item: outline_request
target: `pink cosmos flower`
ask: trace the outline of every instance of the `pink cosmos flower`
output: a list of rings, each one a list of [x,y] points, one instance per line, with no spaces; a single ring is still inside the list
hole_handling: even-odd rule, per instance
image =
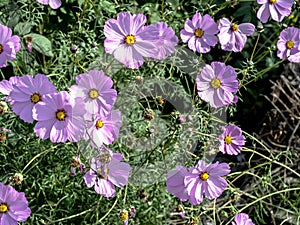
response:
[[[152,56],[152,57],[156,59],[163,60],[165,57],[170,56],[176,51],[175,47],[178,43],[178,39],[174,31],[171,27],[168,27],[167,23],[163,22],[158,22],[154,25],[149,25],[151,26],[153,26],[157,29],[159,33],[158,40],[155,44],[158,50],[158,53]]]
[[[48,94],[43,96],[43,101],[39,102],[33,106],[33,118],[38,121],[35,126],[34,130],[38,137],[44,140],[50,137],[51,142],[65,142],[68,140],[72,142],[76,142],[80,140],[84,133],[85,129],[85,121],[83,117],[86,112],[84,103],[81,98],[71,98],[69,94],[64,91],[60,91],[62,92],[52,94]]]
[[[15,85],[18,81],[19,77],[15,76],[9,78],[9,81],[5,80],[1,81],[0,84],[0,94],[1,92],[4,96],[5,95],[7,96],[1,99],[8,100],[10,104],[13,104],[13,99],[12,101],[10,97],[9,96],[10,94],[13,89],[13,85]]]
[[[128,12],[122,12],[117,14],[117,19],[110,19],[105,23],[104,28],[104,33],[106,38],[104,42],[105,51],[108,53],[113,54],[116,59],[120,62],[124,64],[128,68],[136,69],[141,66],[144,62],[144,57],[150,57],[156,54],[157,50],[155,44],[158,38],[158,31],[155,27],[151,26],[144,27],[147,20],[145,15],[142,14],[132,15]]]
[[[233,67],[227,66],[221,62],[212,62],[211,65],[206,65],[202,70],[200,74],[196,77],[196,81],[198,93],[199,97],[203,100],[209,103],[212,107],[216,108],[226,106],[233,103],[236,103],[238,99],[233,93],[238,90],[238,86],[237,75]]]
[[[47,94],[56,93],[56,88],[48,79],[44,74],[38,74],[33,77],[29,75],[19,77],[18,82],[14,85],[12,90],[9,96],[13,102],[12,105],[12,109],[15,114],[20,116],[20,118],[26,122],[33,122],[34,120],[32,116],[32,110],[35,104],[43,100],[43,95]]]
[[[17,192],[13,187],[9,185],[5,185],[0,182],[0,224],[3,225],[18,225],[18,222],[23,222],[27,220],[31,213],[31,211],[29,207],[28,206],[28,202],[25,196],[24,192]]]
[[[62,4],[61,0],[37,0],[38,2],[44,5],[48,5],[53,9],[58,9],[61,5]]]
[[[12,60],[16,59],[16,53],[20,50],[21,46],[20,42],[20,38],[17,36],[16,35],[12,36],[12,31],[10,28],[0,24],[0,68],[5,67],[6,67],[6,60]]]
[[[189,199],[189,196],[185,187],[184,180],[185,177],[188,173],[186,167],[182,166],[178,166],[177,165],[176,170],[169,171],[167,175],[167,183],[166,181],[167,187],[167,191],[172,194],[174,195],[182,201],[185,201]]]
[[[243,23],[238,25],[234,23],[232,23],[226,18],[222,18],[221,20],[220,18],[219,28],[220,32],[218,35],[222,50],[229,51],[239,52],[243,49],[247,40],[247,36],[249,36],[253,35],[255,27],[253,24],[249,23]]]
[[[89,113],[94,114],[99,111],[103,114],[107,114],[111,109],[116,100],[117,94],[116,90],[112,89],[113,83],[112,79],[105,75],[103,71],[92,70],[88,73],[80,74],[78,79],[76,79],[77,85],[71,86],[70,90],[71,90],[70,94],[74,97],[81,97],[85,103],[86,108]]]
[[[87,121],[87,133],[85,134],[85,138],[86,140],[90,139],[91,141],[91,145],[94,147],[98,146],[99,147],[100,147],[104,144],[110,144],[117,139],[119,134],[120,128],[122,124],[121,113],[119,110],[112,110],[110,113],[106,114],[100,113],[102,112],[97,113],[93,116],[91,121]]]
[[[240,214],[237,214],[233,222],[232,221],[232,225],[255,225],[252,221],[247,214],[243,213],[238,213]]]
[[[219,149],[222,153],[232,155],[238,155],[241,151],[242,147],[245,143],[245,137],[246,136],[242,135],[242,131],[238,126],[232,125],[227,125],[224,131],[219,137],[220,144],[219,145]]]
[[[128,179],[130,171],[130,166],[128,163],[122,162],[123,156],[118,153],[112,153],[108,148],[102,148],[98,156],[91,159],[91,169],[84,175],[84,179],[86,184],[88,188],[94,187],[96,193],[100,194],[106,197],[112,197],[116,194],[115,186],[119,187],[123,187],[128,183]]]
[[[281,31],[278,42],[277,43],[277,49],[278,47],[277,56],[281,59],[289,58],[287,59],[290,60],[288,61],[297,63],[300,62],[300,29],[298,28],[293,27],[289,27],[285,30]]]
[[[192,20],[187,20],[184,25],[184,29],[182,29],[180,33],[182,41],[185,43],[188,43],[188,47],[195,52],[196,51],[200,53],[205,53],[209,52],[211,48],[209,47],[217,45],[218,39],[216,36],[219,30],[218,31],[218,26],[214,21],[211,16],[207,14],[202,17],[200,13],[196,13],[193,17]]]
[[[230,173],[230,166],[226,163],[221,163],[217,162],[213,164],[206,164],[204,161],[200,160],[196,166],[190,168],[188,173],[189,174],[185,175],[184,182],[187,192],[190,197],[189,200],[191,204],[195,205],[200,204],[203,200],[203,194],[205,194],[207,198],[211,200],[216,198],[220,196],[227,186],[227,181],[220,176],[224,176]]]
[[[257,13],[257,17],[259,18],[262,23],[266,23],[271,15],[272,19],[278,22],[281,22],[285,16],[286,16],[290,15],[292,6],[294,2],[294,0],[257,0],[258,5],[259,4],[263,4],[259,9]]]

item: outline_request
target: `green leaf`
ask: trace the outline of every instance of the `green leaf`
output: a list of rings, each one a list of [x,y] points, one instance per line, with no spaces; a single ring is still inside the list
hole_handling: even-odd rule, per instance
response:
[[[0,8],[1,7],[5,6],[9,4],[9,0],[1,0],[0,4]]]
[[[32,25],[31,23],[26,22],[24,23],[19,23],[15,26],[14,31],[14,32],[20,36],[23,36],[27,34],[31,31]]]
[[[49,39],[41,35],[33,33],[26,35],[26,37],[32,37],[32,47],[39,52],[47,56],[51,57],[53,56],[52,47],[51,43]]]

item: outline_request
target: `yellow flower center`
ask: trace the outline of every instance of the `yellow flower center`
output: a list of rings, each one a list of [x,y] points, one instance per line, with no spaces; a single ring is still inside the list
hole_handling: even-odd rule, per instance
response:
[[[0,206],[0,213],[4,213],[8,212],[9,208],[8,210],[8,207],[6,203],[1,203]]]
[[[294,42],[290,40],[286,42],[286,46],[288,49],[292,49],[294,46]]]
[[[128,45],[133,45],[135,42],[135,37],[132,35],[127,35],[125,38],[125,43]]]
[[[97,120],[95,125],[97,129],[99,129],[103,127],[104,125],[103,121],[101,120]]]
[[[209,175],[208,172],[204,172],[199,175],[201,176],[199,176],[202,181],[207,181],[205,180],[209,179]]]
[[[125,221],[128,219],[129,215],[128,216],[128,211],[126,210],[122,210],[124,211],[120,212],[119,216],[120,220]]]
[[[234,24],[231,26],[231,30],[233,31],[237,31],[238,29],[238,25]]]
[[[194,33],[196,37],[200,38],[204,35],[204,31],[202,29],[198,28],[194,31],[196,32]]]
[[[31,101],[32,103],[36,103],[40,101],[41,101],[41,96],[37,93],[35,93],[31,95]]]
[[[56,113],[56,118],[60,121],[65,120],[65,119],[67,116],[64,110],[58,110]]]
[[[89,92],[89,96],[91,99],[95,99],[98,98],[99,94],[97,90],[95,89],[91,89]]]
[[[232,137],[228,135],[227,135],[224,140],[225,144],[227,144],[227,145],[232,143]]]
[[[3,47],[0,43],[0,55],[3,51]]]
[[[221,85],[221,83],[220,79],[216,78],[214,78],[211,82],[211,86],[215,89],[219,88]]]
[[[276,3],[276,0],[269,0],[269,3],[274,4]]]

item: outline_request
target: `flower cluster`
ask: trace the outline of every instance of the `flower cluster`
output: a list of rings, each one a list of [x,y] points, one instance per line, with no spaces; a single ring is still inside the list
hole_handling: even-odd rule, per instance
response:
[[[227,18],[220,19],[219,25],[216,24],[212,17],[206,14],[202,17],[200,13],[196,13],[191,20],[187,20],[184,25],[184,29],[180,31],[181,38],[184,43],[188,43],[188,47],[195,52],[203,53],[207,53],[211,50],[211,46],[215,46],[217,43],[219,38],[220,43],[223,50],[228,51],[240,52],[244,48],[247,38],[246,36],[252,36],[255,28],[253,24],[249,23],[243,23],[239,25],[235,23],[231,23]],[[217,39],[216,35],[218,35]]]
[[[222,177],[230,173],[230,166],[226,163],[221,163],[217,162],[212,164],[207,164],[202,160],[200,160],[195,167],[191,167],[188,171],[184,166],[177,166],[176,170],[169,171],[167,177],[167,189],[169,193],[173,194],[177,197],[182,201],[190,200],[188,201],[194,205],[200,204],[203,200],[204,193],[206,197],[211,200],[216,198],[220,196],[223,192],[227,186],[227,181]]]
[[[7,60],[12,60],[16,59],[16,55],[19,50],[20,50],[21,46],[20,42],[20,38],[17,36],[16,35],[12,36],[12,30],[8,27],[0,24],[0,35],[1,33],[0,40],[0,68],[5,67],[6,67],[7,64],[6,63]]]
[[[211,106],[215,108],[220,107],[226,106],[233,103],[236,103],[238,99],[233,93],[238,90],[238,84],[237,75],[233,67],[227,66],[221,62],[212,62],[211,65],[207,65],[204,67],[199,75],[197,75],[196,80],[197,88],[199,97],[203,100],[210,103]]]
[[[281,22],[285,16],[286,16],[290,15],[292,6],[294,1],[295,0],[257,0],[258,3],[262,5],[257,12],[257,16],[260,20],[262,23],[266,23],[271,15],[272,19],[278,22]]]
[[[127,163],[121,161],[123,158],[122,154],[114,153],[109,149],[103,146],[103,147],[99,149],[99,154],[95,157],[91,159],[90,167],[91,166],[89,171],[84,175],[84,179],[87,186],[89,188],[94,186],[96,193],[100,194],[106,197],[112,197],[116,194],[115,186],[119,187],[123,187],[127,184],[130,171],[130,165]]]
[[[117,19],[109,19],[104,26],[104,33],[106,37],[104,43],[105,51],[110,54],[114,55],[115,59],[124,64],[128,68],[137,69],[144,63],[144,57],[152,58],[163,59],[167,56],[172,54],[175,50],[178,40],[173,29],[168,27],[166,23],[158,23],[155,25],[144,26],[147,20],[145,15],[142,14],[132,15],[128,12],[122,12],[117,15]]]
[[[300,29],[298,28],[293,27],[289,27],[285,30],[281,31],[278,42],[277,43],[277,49],[278,47],[277,56],[281,59],[289,58],[287,59],[291,62],[298,63],[300,62]]]
[[[28,202],[23,192],[17,192],[12,186],[8,185],[4,185],[4,184],[0,182],[0,224],[18,225],[18,222],[23,222],[27,220],[31,213],[31,211],[29,207],[28,206]]]
[[[245,138],[242,134],[242,130],[237,126],[233,125],[227,125],[222,134],[219,136],[219,140],[220,144],[219,145],[219,149],[222,153],[232,155],[238,155],[240,152],[242,148],[242,147],[245,143]]]
[[[106,149],[103,144],[112,144],[118,137],[120,128],[122,124],[120,111],[112,109],[117,97],[117,92],[112,87],[114,82],[102,71],[92,70],[87,73],[81,74],[76,77],[76,84],[70,87],[70,93],[66,91],[57,92],[55,87],[44,74],[38,74],[34,76],[28,75],[20,77],[14,77],[7,81],[0,82],[0,90],[2,94],[6,95],[6,99],[11,103],[13,112],[26,122],[32,123],[36,121],[34,131],[38,137],[44,140],[49,138],[53,142],[77,142],[83,138],[90,141],[92,147],[101,150],[98,156],[91,160],[91,170],[85,174],[85,178],[88,188],[95,184],[96,192],[105,196],[109,197],[113,196],[115,192],[114,185],[121,187],[127,184],[130,168],[129,164],[121,162],[123,156]],[[75,174],[75,169],[79,167],[80,172],[84,172],[85,166],[80,160],[80,153],[76,157],[72,158],[70,172],[73,177]],[[105,151],[108,155],[109,160],[105,163],[100,159]],[[107,194],[104,190],[110,190]]]

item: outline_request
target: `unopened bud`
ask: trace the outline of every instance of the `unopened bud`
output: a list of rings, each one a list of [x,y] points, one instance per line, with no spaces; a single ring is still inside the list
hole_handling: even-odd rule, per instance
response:
[[[2,101],[0,103],[0,114],[2,114],[2,115],[6,113],[8,109],[8,106],[6,102]]]
[[[22,183],[23,179],[23,175],[19,173],[15,173],[15,174],[12,179],[13,183],[17,185],[20,185]]]

